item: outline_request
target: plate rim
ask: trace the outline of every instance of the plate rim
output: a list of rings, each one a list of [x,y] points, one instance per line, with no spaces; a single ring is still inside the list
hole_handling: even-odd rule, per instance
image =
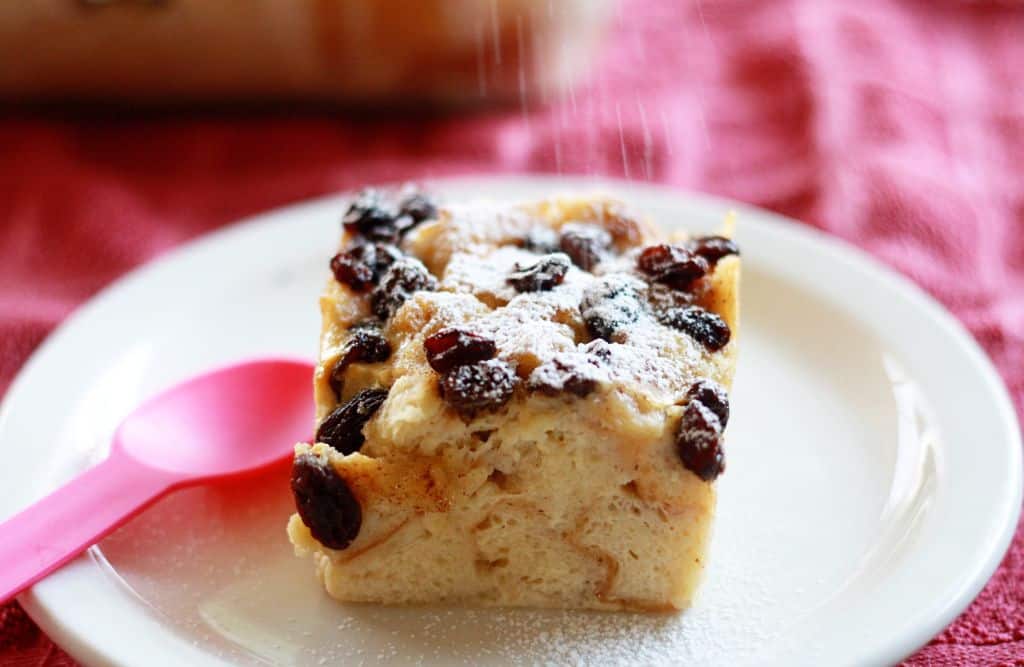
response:
[[[554,192],[580,188],[601,189],[647,199],[687,201],[699,206],[746,212],[767,223],[779,235],[826,249],[832,256],[855,269],[872,273],[889,288],[898,292],[944,331],[968,358],[972,369],[978,372],[995,400],[994,411],[1008,430],[1007,450],[1011,464],[1007,471],[1014,494],[1002,505],[1002,531],[992,542],[990,550],[957,595],[916,626],[917,630],[894,635],[866,657],[870,662],[887,663],[899,661],[916,651],[959,616],[984,588],[1003,559],[1015,535],[1021,510],[1023,474],[1021,428],[1010,395],[996,368],[975,338],[949,310],[906,276],[856,246],[811,225],[752,205],[669,185],[600,177],[535,173],[462,176],[422,179],[426,187],[459,188],[498,183],[508,189],[545,188]],[[24,391],[37,367],[59,341],[71,335],[80,320],[157,267],[175,262],[180,256],[261,223],[344,199],[353,190],[343,190],[305,199],[250,215],[176,246],[125,273],[72,310],[30,355],[10,384],[0,406],[0,437],[11,414],[13,398]],[[111,651],[96,645],[64,619],[49,596],[30,591],[17,598],[25,610],[42,629],[67,652],[85,664],[121,664]],[[210,662],[221,659],[205,651],[201,655]],[[80,558],[69,567],[83,564]]]

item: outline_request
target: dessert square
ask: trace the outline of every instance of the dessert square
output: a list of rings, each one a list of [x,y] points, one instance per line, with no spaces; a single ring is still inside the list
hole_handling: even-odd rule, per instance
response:
[[[385,193],[369,190],[358,196],[345,215],[341,250],[330,262],[333,275],[320,301],[323,325],[315,383],[318,429],[315,443],[296,445],[291,484],[298,509],[287,531],[298,555],[312,555],[327,593],[340,600],[394,604],[427,603],[621,610],[672,610],[687,607],[701,578],[715,503],[714,481],[724,470],[723,434],[729,418],[728,393],[735,363],[740,260],[737,246],[725,236],[667,239],[612,198],[567,197],[522,204],[479,202],[439,206],[420,192]]]

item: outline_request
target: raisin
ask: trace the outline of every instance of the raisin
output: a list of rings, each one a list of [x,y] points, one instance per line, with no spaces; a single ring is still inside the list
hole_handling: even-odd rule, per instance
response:
[[[471,418],[479,412],[497,410],[512,398],[518,379],[512,366],[506,362],[498,359],[492,359],[467,365],[458,366],[442,376],[440,383],[441,393],[446,402],[465,418]]]
[[[419,260],[409,257],[403,257],[390,265],[382,277],[379,284],[373,291],[371,299],[374,313],[383,320],[389,319],[416,291],[427,290],[433,291],[437,288],[436,280]]]
[[[602,362],[606,363],[610,362],[612,355],[612,349],[609,343],[602,339],[598,338],[589,342],[583,347],[583,351],[589,355],[595,357]]]
[[[724,320],[716,314],[697,306],[691,306],[682,308],[673,308],[666,311],[659,316],[660,321],[666,325],[686,333],[710,350],[715,351],[719,350],[729,343],[731,335],[730,329]]]
[[[638,268],[654,280],[680,290],[686,290],[698,279],[704,276],[708,270],[708,262],[702,257],[694,254],[682,246],[669,244],[658,244],[644,249],[639,256],[637,263]]]
[[[330,386],[339,399],[342,391],[345,370],[351,363],[375,363],[385,361],[391,356],[392,348],[375,321],[367,321],[354,325],[350,330],[350,336],[344,347],[341,355],[333,366],[329,379]]]
[[[569,258],[564,253],[554,253],[543,257],[531,266],[521,268],[518,264],[506,280],[519,292],[528,292],[547,291],[562,283],[566,274],[571,266]]]
[[[728,394],[723,387],[710,380],[700,380],[691,386],[687,394],[687,400],[692,401],[698,401],[715,413],[719,420],[723,431],[726,427],[729,420],[730,411]]]
[[[356,291],[364,291],[372,287],[379,279],[382,272],[403,254],[395,246],[384,244],[358,243],[331,258],[330,267],[336,279]]]
[[[740,255],[739,249],[735,242],[730,239],[719,236],[707,236],[689,240],[686,244],[687,249],[692,253],[701,257],[706,260],[708,264],[712,266],[723,257],[730,255]]]
[[[424,193],[414,192],[403,199],[399,205],[398,215],[395,221],[395,227],[399,235],[403,235],[422,223],[437,217],[437,207]]]
[[[439,373],[446,373],[458,366],[469,364],[490,359],[494,357],[497,351],[496,343],[489,338],[458,328],[450,327],[441,330],[425,339],[424,346],[428,362],[433,369]]]
[[[398,232],[395,223],[398,213],[394,205],[386,200],[379,191],[372,189],[364,189],[352,203],[343,218],[343,226],[349,233],[361,236],[371,240],[389,242],[395,242],[398,238]]]
[[[528,381],[528,388],[552,396],[567,392],[583,397],[593,392],[600,384],[608,379],[607,374],[603,369],[601,360],[595,355],[577,354],[556,355],[552,360],[537,367],[531,374]]]
[[[722,445],[722,433],[723,427],[715,413],[700,401],[695,400],[688,403],[683,413],[676,439],[677,451],[685,467],[707,482],[717,478],[725,470],[725,460]]]
[[[620,342],[624,335],[624,329],[638,320],[641,314],[641,305],[639,301],[637,290],[630,280],[622,277],[609,276],[589,288],[584,292],[580,307],[582,317],[591,335],[610,342]]]
[[[559,239],[555,231],[547,227],[533,227],[527,234],[522,242],[522,247],[526,250],[539,254],[549,254],[558,251],[559,247]]]
[[[291,476],[291,488],[299,516],[316,540],[326,547],[339,550],[348,547],[357,536],[361,527],[362,513],[360,505],[346,482],[328,462],[310,453],[306,453],[294,458]]]
[[[363,427],[381,406],[388,394],[387,389],[366,389],[359,392],[344,404],[338,407],[323,420],[316,433],[316,440],[330,446],[341,453],[347,455],[358,451],[366,440],[362,432]]]
[[[697,295],[692,291],[681,291],[660,283],[650,283],[646,292],[647,302],[654,313],[663,313],[673,308],[683,307],[692,305]]]
[[[611,237],[607,231],[595,225],[579,224],[568,224],[563,227],[559,242],[560,249],[569,256],[572,262],[584,270],[589,271],[603,259],[611,245]]]

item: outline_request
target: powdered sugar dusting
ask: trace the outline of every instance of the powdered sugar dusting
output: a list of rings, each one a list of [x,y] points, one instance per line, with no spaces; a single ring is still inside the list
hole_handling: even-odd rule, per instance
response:
[[[536,255],[514,246],[502,246],[483,256],[466,253],[458,253],[453,255],[446,268],[441,286],[443,290],[468,292],[478,295],[486,294],[499,303],[506,303],[515,297],[517,292],[507,281],[509,274],[519,266],[531,264],[536,261]]]
[[[583,395],[600,387],[607,386],[610,382],[610,375],[605,365],[608,359],[585,353],[574,352],[554,356],[551,362],[540,366],[532,372],[529,378],[529,386],[554,393],[569,391]]]
[[[473,315],[451,313],[451,322],[439,308],[434,318],[437,326],[460,323],[497,342],[500,357],[529,362],[531,369],[550,362],[557,354],[578,353],[596,335],[613,342],[615,351],[598,382],[614,381],[630,392],[644,395],[644,403],[668,405],[678,400],[697,377],[706,375],[712,360],[688,336],[658,323],[647,311],[647,284],[635,271],[637,248],[624,248],[622,254],[611,253],[591,272],[572,266],[560,284],[548,290],[519,293],[507,282],[515,268],[534,264],[541,255],[526,249],[546,229],[554,231],[564,226],[558,205],[551,204],[548,217],[526,212],[544,210],[544,204],[528,208],[492,202],[475,202],[445,209],[440,221],[422,232],[430,237],[430,245],[411,243],[409,250],[431,255],[424,258],[441,277],[441,292],[420,298],[443,302],[450,311],[451,301],[444,296],[445,291],[472,295],[488,309]],[[607,323],[614,332],[595,332],[587,320]]]

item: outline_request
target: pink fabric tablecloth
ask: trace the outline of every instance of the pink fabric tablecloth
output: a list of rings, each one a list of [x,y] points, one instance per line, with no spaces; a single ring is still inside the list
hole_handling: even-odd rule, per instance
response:
[[[842,237],[909,275],[956,314],[996,361],[1020,411],[1024,398],[1024,8],[1019,3],[940,0],[776,0],[626,0],[594,75],[570,97],[547,107],[425,120],[359,120],[328,114],[44,118],[8,113],[0,121],[0,393],[46,334],[75,307],[123,272],[192,237],[259,210],[367,182],[496,171],[561,171],[647,179],[735,198],[788,214]],[[966,613],[908,661],[913,665],[1024,664],[1024,537],[1020,533],[997,573]],[[71,663],[14,604],[0,608],[0,665],[58,665]]]

